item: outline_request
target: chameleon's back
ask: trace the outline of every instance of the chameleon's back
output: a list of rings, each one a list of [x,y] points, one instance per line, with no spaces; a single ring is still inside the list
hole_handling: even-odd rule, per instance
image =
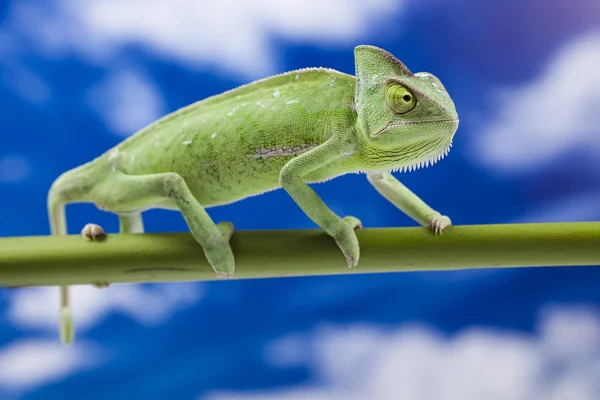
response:
[[[251,83],[193,104],[168,115],[147,127],[116,147],[117,167],[124,172],[135,175],[166,172],[175,172],[181,175],[202,205],[209,206],[231,202],[244,197],[277,188],[279,172],[285,163],[294,157],[324,142],[330,134],[332,121],[347,121],[353,118],[351,104],[355,88],[355,77],[329,69],[319,68],[294,71]]]

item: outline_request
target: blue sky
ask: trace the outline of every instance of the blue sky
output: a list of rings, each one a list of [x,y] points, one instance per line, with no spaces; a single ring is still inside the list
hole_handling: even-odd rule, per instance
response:
[[[482,2],[474,0],[291,0],[286,2],[225,0],[217,2],[182,0],[116,1],[5,1],[0,8],[0,101],[3,111],[0,156],[0,236],[48,235],[45,197],[52,180],[62,172],[96,156],[146,124],[179,107],[269,74],[311,66],[324,66],[354,73],[353,47],[359,44],[376,44],[395,54],[413,71],[429,71],[440,78],[455,101],[461,121],[450,156],[431,168],[397,176],[411,189],[458,224],[600,220],[600,178],[600,3],[595,0],[513,0]],[[56,287],[0,291],[0,399],[55,399],[84,395],[88,398],[163,398],[169,395],[183,399],[444,399],[586,400],[600,397],[600,317],[598,313],[600,272],[591,267],[369,275],[250,281],[116,286],[103,290],[78,286],[72,291],[79,338],[69,350],[59,346],[56,329],[58,294]],[[416,225],[371,189],[362,175],[351,175],[314,187],[336,213],[357,215],[367,227]],[[238,229],[294,229],[315,227],[284,192],[278,191],[208,211],[215,220],[232,220]],[[110,233],[117,230],[117,219],[86,204],[68,207],[69,231],[76,233],[88,222],[101,223]],[[147,231],[177,231],[187,229],[179,214],[151,210],[145,218]]]

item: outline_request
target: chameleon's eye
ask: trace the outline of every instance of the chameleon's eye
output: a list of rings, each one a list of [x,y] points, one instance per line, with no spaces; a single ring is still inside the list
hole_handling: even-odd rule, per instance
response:
[[[415,107],[416,103],[416,98],[412,92],[406,87],[396,83],[392,83],[388,85],[385,91],[385,99],[388,105],[393,112],[397,114],[404,114],[410,111]]]

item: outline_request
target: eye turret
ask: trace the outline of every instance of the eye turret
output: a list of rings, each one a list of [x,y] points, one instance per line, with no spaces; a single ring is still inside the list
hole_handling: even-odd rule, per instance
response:
[[[414,94],[406,87],[398,83],[392,83],[387,86],[384,94],[387,105],[394,113],[399,115],[404,114],[412,110],[416,106],[417,100]]]

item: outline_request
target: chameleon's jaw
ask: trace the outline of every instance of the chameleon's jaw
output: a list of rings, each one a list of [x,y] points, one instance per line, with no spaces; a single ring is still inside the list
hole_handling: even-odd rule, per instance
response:
[[[374,157],[372,161],[378,171],[399,172],[404,172],[411,171],[430,166],[442,159],[448,154],[452,145],[452,141],[458,127],[458,119],[443,119],[424,121],[397,121],[388,124],[371,137],[376,141],[384,138],[394,140],[393,136],[381,135],[378,139],[376,135],[394,128],[404,131],[404,129],[411,129],[410,133],[402,132],[405,137],[411,135],[413,136],[413,149],[416,144],[420,151],[415,152],[403,150],[406,146],[399,146],[395,143],[392,145],[388,144],[386,150],[391,152],[398,151],[395,162],[388,162],[380,163],[385,157]],[[387,155],[387,161],[391,157]],[[396,132],[397,137],[400,135]],[[426,149],[426,153],[422,151]]]
[[[448,119],[444,120],[440,120],[420,121],[398,121],[392,122],[386,125],[371,135],[374,137],[378,136],[383,133],[390,129],[400,127],[404,127],[412,125],[450,125],[454,133],[458,127],[459,119]]]

